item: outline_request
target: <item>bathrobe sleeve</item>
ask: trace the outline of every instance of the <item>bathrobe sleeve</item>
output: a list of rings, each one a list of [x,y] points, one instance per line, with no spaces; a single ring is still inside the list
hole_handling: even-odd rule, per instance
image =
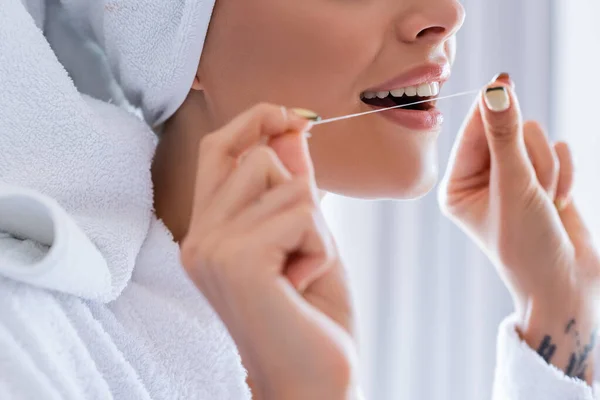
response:
[[[600,400],[600,388],[596,375],[596,383],[593,389],[583,381],[566,376],[562,371],[549,364],[524,342],[520,338],[516,329],[516,318],[512,316],[504,320],[500,326],[497,345],[497,361],[493,394],[493,400]],[[597,359],[596,363],[600,362],[596,354]]]
[[[33,190],[0,183],[0,276],[46,289],[54,290],[77,295],[82,297],[99,291],[108,284],[110,278],[105,259],[76,224],[74,220],[51,198]]]

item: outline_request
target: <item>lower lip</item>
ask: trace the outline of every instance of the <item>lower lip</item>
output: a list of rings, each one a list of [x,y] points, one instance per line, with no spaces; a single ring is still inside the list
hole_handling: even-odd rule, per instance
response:
[[[380,112],[379,115],[389,120],[398,125],[402,126],[411,130],[428,131],[440,128],[443,122],[443,114],[438,108],[434,107],[431,109],[426,111],[418,110],[411,110],[399,108]],[[370,106],[376,110],[381,108]]]

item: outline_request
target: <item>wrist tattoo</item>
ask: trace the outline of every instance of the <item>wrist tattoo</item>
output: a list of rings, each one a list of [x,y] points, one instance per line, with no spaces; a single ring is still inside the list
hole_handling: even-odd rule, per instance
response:
[[[542,342],[538,348],[537,353],[549,364],[556,350],[556,345],[552,343],[552,339],[550,335],[546,335],[542,341]]]
[[[567,376],[573,377],[584,380],[587,367],[587,361],[595,346],[596,342],[597,329],[593,330],[588,344],[582,347],[581,342],[580,335],[577,329],[575,319],[570,319],[567,324],[564,331],[565,335],[571,335],[575,342],[575,351],[570,355],[568,364],[565,371]],[[548,363],[550,363],[556,351],[556,344],[552,342],[552,337],[549,335],[545,335],[537,350],[538,354]]]
[[[576,322],[575,319],[571,319],[568,323],[565,329],[565,334],[568,334],[571,329],[572,328],[573,328]]]

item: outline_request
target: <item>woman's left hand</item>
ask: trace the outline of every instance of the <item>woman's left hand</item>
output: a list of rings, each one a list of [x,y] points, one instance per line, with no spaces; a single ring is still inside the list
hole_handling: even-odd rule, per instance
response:
[[[512,295],[520,320],[520,332],[524,340],[544,358],[570,375],[591,381],[591,352],[598,322],[595,302],[600,282],[600,261],[591,237],[570,197],[573,179],[573,165],[569,149],[565,143],[552,145],[538,124],[531,122],[523,124],[517,99],[509,76],[503,75],[493,81],[474,107],[456,144],[448,172],[440,192],[440,203],[444,212],[478,243],[494,263]]]

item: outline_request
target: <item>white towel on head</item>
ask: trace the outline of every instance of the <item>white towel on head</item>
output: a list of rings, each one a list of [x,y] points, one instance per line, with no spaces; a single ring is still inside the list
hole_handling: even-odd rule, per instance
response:
[[[88,38],[96,42],[105,53],[114,76],[124,91],[129,102],[142,110],[145,119],[152,126],[160,124],[172,116],[181,105],[189,92],[198,67],[214,5],[216,0],[60,0],[75,26]]]
[[[0,0],[0,207],[0,399],[250,399],[240,358],[225,327],[202,295],[187,278],[179,262],[179,250],[165,226],[153,217],[150,167],[156,139],[145,123],[118,107],[80,96],[20,0]]]

